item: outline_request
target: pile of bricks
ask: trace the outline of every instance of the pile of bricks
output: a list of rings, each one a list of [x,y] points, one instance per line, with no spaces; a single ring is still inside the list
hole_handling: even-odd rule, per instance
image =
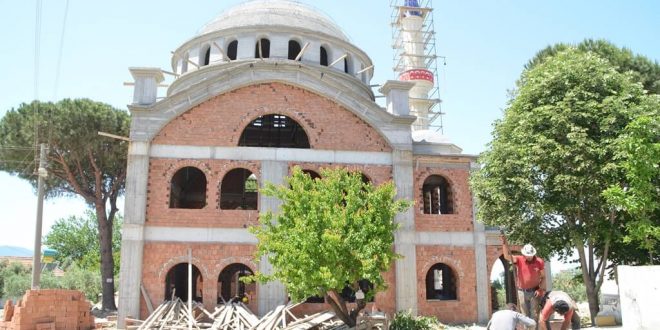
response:
[[[0,321],[0,330],[86,330],[94,328],[94,318],[91,312],[91,305],[85,298],[82,292],[73,290],[47,289],[49,290],[28,290],[21,300],[14,306],[9,300],[5,306],[3,317]]]

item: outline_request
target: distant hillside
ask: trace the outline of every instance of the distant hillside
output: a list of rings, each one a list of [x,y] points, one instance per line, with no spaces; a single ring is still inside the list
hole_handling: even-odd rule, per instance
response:
[[[13,246],[0,246],[0,257],[32,257],[33,255],[33,251],[25,248]]]

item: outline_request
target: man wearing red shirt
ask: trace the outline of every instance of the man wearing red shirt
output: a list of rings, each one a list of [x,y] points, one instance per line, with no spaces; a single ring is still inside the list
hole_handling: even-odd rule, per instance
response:
[[[539,308],[539,301],[545,292],[545,282],[544,261],[540,258],[536,257],[536,249],[530,244],[525,245],[521,252],[523,256],[511,256],[505,236],[501,235],[504,256],[508,261],[513,263],[517,269],[517,278],[516,278],[518,302],[522,313],[538,322]]]
[[[539,323],[541,330],[550,330],[549,320],[553,312],[556,312],[562,316],[563,316],[564,320],[561,327],[561,330],[567,330],[570,324],[572,329],[580,329],[580,319],[576,311],[577,307],[574,301],[570,297],[569,295],[562,291],[551,291],[546,294],[544,300],[545,302],[542,310],[540,314]]]

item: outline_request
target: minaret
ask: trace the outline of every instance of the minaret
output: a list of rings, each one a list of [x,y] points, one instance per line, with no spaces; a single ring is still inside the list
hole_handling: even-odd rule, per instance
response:
[[[435,81],[437,68],[436,61],[437,57],[435,53],[435,34],[433,30],[433,22],[431,12],[430,1],[426,0],[422,7],[417,0],[392,0],[393,13],[392,18],[395,57],[394,70],[399,80],[414,82],[414,87],[409,91],[410,103],[410,114],[418,117],[411,128],[415,131],[433,129],[438,130],[442,129],[441,123],[434,121],[440,114],[440,101]]]

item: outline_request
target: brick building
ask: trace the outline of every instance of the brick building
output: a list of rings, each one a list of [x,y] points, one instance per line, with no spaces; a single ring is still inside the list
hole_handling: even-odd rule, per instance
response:
[[[386,96],[386,107],[380,107],[370,86],[372,61],[328,17],[300,3],[281,0],[258,0],[233,7],[202,28],[198,35],[181,45],[172,55],[172,71],[177,75],[163,99],[157,98],[157,85],[163,81],[163,70],[152,68],[130,68],[135,81],[134,103],[129,106],[132,116],[120,276],[119,317],[146,317],[146,305],[140,286],[155,306],[174,294],[186,299],[189,252],[193,267],[193,298],[210,307],[243,291],[251,297],[250,307],[261,316],[287,299],[282,284],[244,285],[236,280],[244,274],[269,271],[268,260],[253,261],[256,240],[245,227],[256,224],[259,212],[277,209],[278,201],[258,195],[256,187],[266,182],[281,183],[296,164],[316,176],[319,168],[340,166],[359,171],[376,185],[393,179],[400,198],[415,200],[415,206],[395,219],[402,225],[397,233],[395,250],[405,258],[398,260],[387,275],[389,290],[377,295],[374,303],[388,312],[410,309],[419,314],[434,315],[446,323],[485,321],[491,315],[489,277],[492,266],[501,255],[497,233],[488,231],[474,219],[474,201],[468,186],[469,171],[475,166],[475,156],[461,154],[461,149],[432,130],[420,130],[409,96],[416,83],[409,81],[387,81],[378,91]],[[321,302],[309,302],[300,308],[308,310],[329,308]]]

